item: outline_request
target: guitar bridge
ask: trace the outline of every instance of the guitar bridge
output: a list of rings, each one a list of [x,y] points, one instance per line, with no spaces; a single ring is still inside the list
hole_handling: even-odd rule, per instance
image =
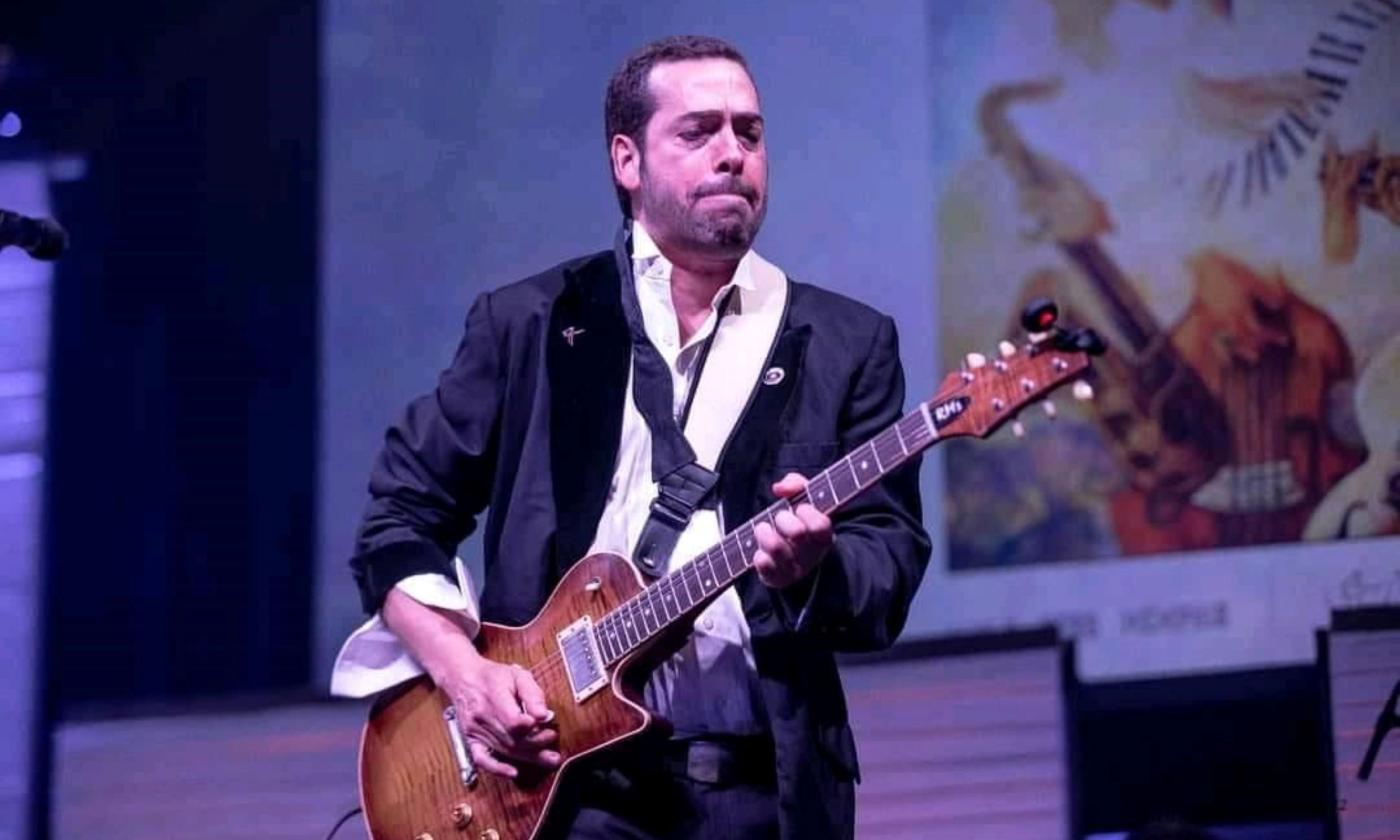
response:
[[[556,635],[575,701],[580,703],[608,684],[608,675],[596,642],[590,616],[583,616]]]

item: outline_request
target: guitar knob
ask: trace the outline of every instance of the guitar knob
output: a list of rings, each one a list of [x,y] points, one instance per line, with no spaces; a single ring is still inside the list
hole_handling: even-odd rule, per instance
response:
[[[1018,438],[1023,438],[1025,435],[1025,429],[1022,423],[1018,419],[1011,422],[1011,429],[1014,436]]]
[[[499,840],[500,836],[498,831],[493,828],[488,828],[480,833],[479,840]]]
[[[451,814],[455,828],[459,830],[465,829],[470,823],[474,815],[473,810],[469,804],[464,803],[460,803],[452,809]]]
[[[1050,331],[1055,325],[1058,319],[1058,308],[1054,301],[1048,298],[1038,298],[1029,301],[1023,311],[1021,317],[1021,325],[1028,333],[1045,333]]]
[[[982,353],[971,352],[966,355],[965,360],[966,364],[969,369],[977,369],[985,366],[987,361],[986,357]]]
[[[1009,358],[1013,356],[1017,353],[1017,348],[1011,341],[1003,340],[999,343],[998,347],[1000,355],[1004,358]]]
[[[415,836],[414,840],[434,840],[433,836],[429,833],[424,832],[419,834]]]
[[[1087,382],[1083,380],[1077,380],[1072,387],[1072,393],[1075,399],[1081,402],[1091,400],[1094,395],[1094,391],[1091,385]]]
[[[1057,409],[1054,403],[1048,400],[1047,400],[1042,403],[1042,407],[1047,417],[1053,420],[1057,417]]]

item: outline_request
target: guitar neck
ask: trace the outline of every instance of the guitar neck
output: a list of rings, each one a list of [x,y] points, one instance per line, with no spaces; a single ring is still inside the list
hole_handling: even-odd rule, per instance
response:
[[[1061,249],[1092,283],[1106,307],[1117,330],[1135,353],[1140,353],[1159,336],[1161,330],[1143,301],[1105,251],[1092,238],[1075,242],[1060,242]]]
[[[662,577],[597,621],[595,629],[602,655],[609,666],[683,622],[692,619],[730,585],[751,568],[758,545],[753,529],[762,521],[774,526],[777,513],[808,502],[824,514],[831,514],[936,441],[938,436],[929,403],[921,403],[916,409],[809,480],[805,490],[789,501],[781,499],[726,535],[718,543],[679,568]]]

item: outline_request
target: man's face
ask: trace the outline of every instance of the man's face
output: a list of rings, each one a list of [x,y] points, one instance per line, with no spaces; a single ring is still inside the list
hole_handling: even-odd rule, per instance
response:
[[[646,126],[638,168],[638,192],[634,193],[634,214],[663,248],[702,257],[741,257],[751,246],[766,213],[767,173],[764,128],[756,89],[742,66],[725,59],[703,59],[659,64],[651,70],[649,85],[656,108]]]

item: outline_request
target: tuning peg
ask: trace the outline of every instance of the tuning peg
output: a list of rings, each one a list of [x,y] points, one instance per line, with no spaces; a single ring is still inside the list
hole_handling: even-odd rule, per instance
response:
[[[965,362],[969,369],[977,369],[985,366],[987,362],[986,358],[982,353],[972,352],[966,355]]]
[[[1057,416],[1057,409],[1054,403],[1048,400],[1046,400],[1041,404],[1044,412],[1049,419],[1054,420]]]
[[[1016,346],[1011,342],[1003,339],[998,346],[999,353],[1004,358],[1009,358],[1013,356],[1018,352]]]
[[[1027,303],[1021,315],[1021,325],[1028,333],[1045,333],[1050,331],[1057,322],[1059,313],[1058,308],[1054,301],[1048,298],[1037,297]]]
[[[1013,435],[1018,438],[1023,438],[1025,435],[1025,429],[1022,423],[1018,420],[1013,420],[1010,425]]]
[[[1102,338],[1093,330],[1088,328],[1081,328],[1073,332],[1073,343],[1075,348],[1089,355],[1094,356],[1102,355],[1106,349],[1106,345]]]
[[[1072,393],[1075,399],[1081,402],[1091,400],[1094,395],[1094,391],[1091,385],[1087,382],[1083,380],[1077,380],[1072,387]]]

